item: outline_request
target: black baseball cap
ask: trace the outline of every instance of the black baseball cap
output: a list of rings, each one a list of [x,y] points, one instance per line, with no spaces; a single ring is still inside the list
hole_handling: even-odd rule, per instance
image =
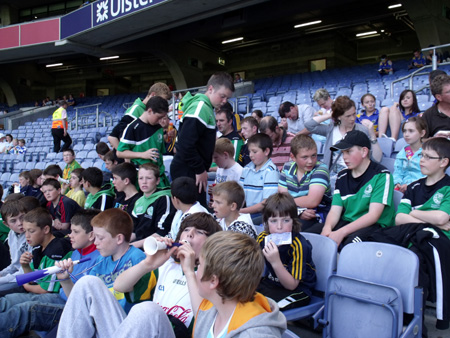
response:
[[[371,147],[371,143],[367,135],[364,133],[360,131],[356,130],[352,130],[345,135],[344,139],[343,139],[331,147],[329,148],[333,151],[342,150],[346,150],[354,146],[367,147],[370,151]]]

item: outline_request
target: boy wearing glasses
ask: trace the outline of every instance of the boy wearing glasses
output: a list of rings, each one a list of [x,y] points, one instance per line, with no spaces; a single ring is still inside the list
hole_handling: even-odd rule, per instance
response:
[[[442,230],[446,237],[450,239],[450,220],[449,216],[450,206],[450,178],[445,172],[450,164],[450,141],[444,138],[432,138],[421,145],[423,150],[421,155],[420,164],[421,171],[426,177],[413,182],[408,186],[399,206],[395,220],[396,225],[400,225],[410,223],[428,223]]]
[[[398,208],[395,222],[397,226],[384,229],[373,234],[370,239],[379,242],[385,242],[406,247],[416,253],[419,259],[419,286],[423,287],[424,296],[423,301],[429,300],[436,303],[436,328],[444,330],[449,328],[450,312],[450,293],[446,287],[450,282],[450,277],[448,273],[450,266],[450,178],[445,172],[450,164],[450,141],[445,138],[435,137],[423,143],[420,163],[421,173],[427,176],[409,184]]]

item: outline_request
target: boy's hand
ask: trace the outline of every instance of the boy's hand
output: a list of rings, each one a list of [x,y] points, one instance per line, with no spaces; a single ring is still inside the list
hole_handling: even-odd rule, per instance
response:
[[[177,254],[176,254],[178,259],[180,259],[181,264],[183,272],[186,274],[190,272],[194,272],[196,258],[195,257],[195,253],[193,249],[189,243],[183,243],[178,249]]]
[[[24,265],[29,266],[30,262],[31,263],[33,255],[29,252],[24,252],[21,256],[19,261],[21,265]]]
[[[450,231],[450,222],[448,222],[445,224],[436,226],[442,230],[446,231]]]
[[[314,209],[305,209],[301,214],[300,219],[307,220],[313,219],[316,218],[316,214]]]
[[[345,234],[341,231],[337,230],[330,233],[328,237],[335,241],[337,244],[337,246],[339,246],[344,238],[345,238]]]
[[[198,186],[198,192],[200,193],[203,191],[207,192],[208,180],[208,175],[206,171],[204,171],[204,172],[200,174],[196,174],[196,186]]]
[[[178,248],[174,246],[168,250],[158,250],[154,255],[150,255],[146,254],[146,257],[143,262],[149,269],[149,271],[151,271],[163,265]],[[166,243],[166,245],[171,246],[174,241],[172,239],[165,237],[154,237],[157,241]]]
[[[63,271],[57,274],[56,275],[58,280],[68,279],[70,275],[68,274],[73,272],[73,266],[74,266],[73,262],[71,258],[64,260],[55,262],[55,266],[56,266],[62,269]]]
[[[263,254],[267,260],[272,266],[272,267],[278,263],[281,263],[281,261],[277,245],[274,242],[270,241],[265,246],[263,250],[262,249]]]
[[[142,153],[142,157],[145,159],[149,159],[155,161],[156,163],[159,157],[159,152],[156,148],[152,148]]]
[[[53,222],[53,227],[58,230],[62,230],[62,224],[60,220],[59,219],[55,219]]]
[[[324,236],[329,237],[332,232],[332,229],[330,227],[324,226],[322,230],[321,235]]]

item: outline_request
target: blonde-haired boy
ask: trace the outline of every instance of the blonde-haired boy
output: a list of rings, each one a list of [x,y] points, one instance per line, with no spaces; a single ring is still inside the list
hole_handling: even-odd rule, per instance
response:
[[[215,184],[220,183],[228,181],[234,181],[238,182],[242,173],[243,167],[236,162],[234,158],[235,154],[235,150],[233,144],[229,139],[225,138],[219,138],[216,142],[213,157],[213,161],[217,164],[217,168]]]
[[[224,231],[230,231],[243,233],[248,235],[251,237],[256,239],[256,233],[254,229],[252,220],[249,214],[241,214],[240,210],[245,200],[245,194],[243,189],[236,181],[227,181],[229,182],[224,182],[217,185],[212,189],[213,198],[214,200],[212,206],[214,210],[214,213],[218,220],[220,225]]]
[[[228,335],[232,332],[233,337],[247,336],[256,337],[280,337],[286,328],[286,319],[279,310],[275,302],[256,292],[264,264],[260,248],[254,240],[245,235],[238,233],[229,233],[219,232],[208,238],[202,249],[199,259],[200,263],[195,277],[193,270],[186,273],[189,287],[194,284],[198,290],[198,294],[202,299],[199,304],[194,297],[194,292],[191,292],[191,301],[194,309],[198,309],[194,326],[193,337],[207,337],[209,332],[213,332],[216,337]]]

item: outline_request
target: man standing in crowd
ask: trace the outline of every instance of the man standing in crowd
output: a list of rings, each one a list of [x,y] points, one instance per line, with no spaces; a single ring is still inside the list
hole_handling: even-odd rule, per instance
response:
[[[54,144],[53,151],[57,153],[62,150],[63,152],[68,149],[72,143],[72,139],[68,133],[68,129],[67,114],[66,110],[68,105],[66,101],[60,101],[60,107],[53,113],[52,118],[52,127],[51,131],[53,138]],[[61,141],[65,143],[61,149]]]

